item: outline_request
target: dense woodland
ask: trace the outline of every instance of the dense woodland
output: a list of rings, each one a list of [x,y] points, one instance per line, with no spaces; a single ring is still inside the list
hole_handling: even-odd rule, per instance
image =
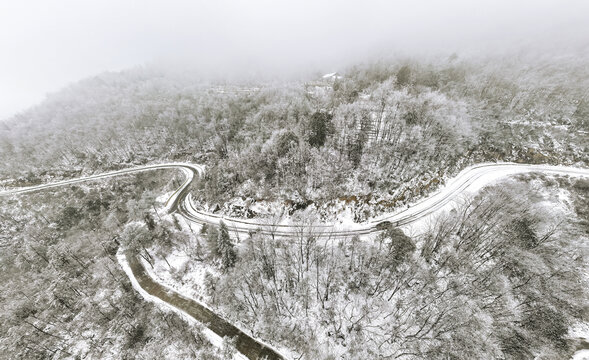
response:
[[[300,236],[291,240],[255,235],[239,241],[224,225],[219,229],[205,228],[197,238],[186,228],[184,239],[172,246],[178,249],[188,249],[189,260],[179,268],[169,265],[162,256],[156,257],[163,272],[170,272],[178,285],[189,281],[195,268],[208,268],[204,281],[193,290],[202,300],[256,336],[292,350],[296,359],[374,359],[379,358],[460,359],[564,359],[573,352],[575,344],[567,338],[570,325],[589,320],[587,309],[587,279],[583,274],[588,253],[589,225],[586,214],[589,210],[588,181],[531,175],[484,189],[478,196],[467,199],[450,212],[439,216],[423,234],[412,238],[395,228],[390,228],[372,239],[316,240],[302,226]],[[560,189],[570,195],[563,201],[558,195]],[[160,248],[157,242],[152,244],[154,253]]]
[[[165,311],[146,301],[132,288],[130,281],[117,261],[116,254],[122,242],[123,225],[133,221],[147,221],[145,217],[153,204],[153,197],[174,184],[166,184],[170,176],[169,172],[164,175],[165,183],[153,174],[117,179],[105,184],[91,183],[89,187],[61,188],[10,199],[0,198],[0,359],[60,359],[65,358],[160,359],[165,358],[224,359],[223,352],[209,343],[200,326],[187,322],[173,312]]]
[[[314,77],[298,82],[251,82],[232,85],[182,78],[148,68],[105,74],[83,81],[49,97],[44,103],[0,124],[0,163],[4,163],[2,179],[21,179],[7,186],[47,181],[49,177],[64,177],[151,162],[177,160],[199,162],[209,166],[198,192],[199,198],[210,206],[238,198],[263,204],[274,202],[292,209],[345,203],[352,207],[357,221],[384,210],[391,210],[431,191],[446,178],[471,163],[496,160],[541,163],[587,164],[588,154],[589,79],[587,58],[582,56],[561,57],[462,59],[456,55],[429,61],[394,60],[349,68],[337,76],[328,78]]]

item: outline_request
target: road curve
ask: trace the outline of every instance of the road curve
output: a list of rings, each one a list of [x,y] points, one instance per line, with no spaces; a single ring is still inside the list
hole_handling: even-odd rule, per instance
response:
[[[83,182],[160,169],[178,169],[184,172],[186,178],[182,185],[170,196],[165,205],[166,210],[170,212],[176,211],[190,221],[201,225],[206,224],[217,226],[222,221],[233,231],[239,234],[262,233],[280,237],[312,236],[319,237],[346,237],[366,235],[379,231],[379,223],[388,222],[396,226],[402,226],[416,222],[449,205],[466,191],[473,191],[500,178],[511,175],[534,172],[574,176],[575,177],[584,176],[589,177],[589,169],[575,167],[505,163],[489,163],[474,165],[465,169],[434,194],[415,203],[406,209],[376,217],[362,223],[346,224],[322,224],[312,223],[302,224],[294,223],[288,218],[279,219],[274,221],[268,220],[235,218],[203,211],[196,206],[193,198],[189,191],[192,182],[205,171],[204,166],[186,163],[166,163],[142,166],[52,183],[2,191],[0,196],[15,195]]]
[[[159,169],[179,169],[184,172],[186,179],[178,189],[172,193],[165,205],[166,210],[170,212],[176,211],[194,223],[218,225],[223,220],[230,228],[239,233],[261,232],[280,237],[310,235],[317,237],[344,237],[368,234],[379,231],[378,225],[384,222],[389,222],[396,226],[407,225],[422,219],[452,203],[462,192],[475,190],[499,178],[520,173],[538,172],[574,176],[589,176],[589,169],[559,166],[537,165],[527,165],[508,163],[474,165],[464,170],[457,176],[448,182],[441,190],[401,211],[380,216],[360,224],[347,224],[347,228],[340,228],[336,225],[324,224],[293,224],[287,219],[273,223],[227,217],[202,211],[195,206],[189,189],[197,174],[202,175],[204,171],[204,166],[184,163],[168,163],[137,167],[52,183],[2,191],[0,197],[21,194],[89,181]],[[179,309],[205,324],[210,329],[221,336],[238,336],[237,347],[240,352],[251,359],[257,359],[262,356],[271,359],[284,359],[282,355],[244,333],[195,301],[167,289],[150,277],[137,259],[131,256],[126,256],[133,275],[140,287],[149,294],[158,298],[171,306]]]
[[[287,219],[275,222],[262,222],[258,220],[234,218],[222,215],[208,213],[199,209],[195,204],[190,193],[179,200],[178,206],[179,212],[191,221],[202,224],[217,224],[222,220],[231,229],[238,233],[244,233],[259,232],[280,237],[288,237],[304,235],[312,235],[316,237],[346,237],[366,235],[380,231],[378,225],[387,221],[396,226],[402,226],[411,224],[427,217],[433,213],[450,205],[466,191],[473,192],[503,177],[518,174],[536,172],[551,174],[566,175],[575,177],[584,176],[589,177],[589,169],[575,167],[505,163],[486,163],[470,166],[462,171],[439,190],[433,194],[413,204],[406,209],[376,217],[362,223],[352,224],[296,224]]]

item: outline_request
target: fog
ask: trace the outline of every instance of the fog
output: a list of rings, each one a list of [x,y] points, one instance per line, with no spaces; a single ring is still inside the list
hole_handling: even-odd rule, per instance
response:
[[[47,93],[56,91],[71,82],[106,71],[114,71],[145,64],[155,64],[181,71],[185,68],[194,69],[205,75],[233,77],[245,74],[281,76],[313,71],[334,71],[355,62],[363,62],[390,55],[416,56],[426,54],[476,54],[507,53],[511,51],[535,51],[550,53],[587,49],[589,30],[586,19],[589,12],[589,2],[584,0],[520,1],[499,0],[487,1],[446,0],[392,1],[342,1],[338,3],[324,0],[284,1],[257,0],[251,1],[92,1],[12,1],[0,3],[0,118],[5,118],[41,101]]]

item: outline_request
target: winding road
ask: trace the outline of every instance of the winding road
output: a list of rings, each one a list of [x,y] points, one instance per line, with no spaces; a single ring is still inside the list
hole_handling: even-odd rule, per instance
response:
[[[190,221],[202,225],[206,224],[217,225],[223,220],[232,231],[245,234],[256,232],[282,237],[289,237],[302,235],[320,237],[345,237],[370,234],[382,230],[379,224],[390,223],[396,226],[408,225],[424,219],[436,212],[449,206],[466,191],[473,192],[503,177],[517,174],[535,172],[564,175],[576,177],[584,176],[589,177],[589,169],[559,166],[514,164],[515,163],[492,163],[475,165],[465,169],[434,194],[416,203],[404,210],[380,216],[358,224],[298,224],[287,218],[270,221],[265,221],[228,217],[203,211],[197,207],[189,190],[197,175],[201,176],[205,170],[203,166],[185,163],[166,163],[131,168],[52,183],[1,191],[0,196],[11,196],[84,182],[147,171],[163,169],[179,169],[184,173],[186,178],[180,187],[172,193],[165,206],[167,212],[177,212]],[[264,357],[270,359],[285,359],[277,351],[248,335],[229,323],[195,300],[186,298],[158,283],[148,275],[142,264],[134,256],[126,256],[131,272],[129,276],[142,290],[164,302],[169,306],[182,311],[204,324],[219,336],[237,336],[237,350],[252,360]]]
[[[379,216],[362,223],[328,224],[309,223],[301,224],[293,222],[291,218],[271,219],[243,219],[207,212],[197,207],[193,197],[189,192],[190,186],[205,170],[204,166],[185,163],[166,163],[142,166],[51,183],[1,191],[0,196],[17,195],[67,185],[147,171],[163,169],[180,169],[185,175],[185,182],[170,196],[165,205],[166,211],[171,212],[176,211],[190,221],[200,225],[207,224],[217,226],[222,221],[235,232],[240,234],[261,233],[282,237],[300,236],[304,230],[304,235],[312,235],[316,237],[350,237],[356,235],[366,235],[383,229],[377,225],[388,222],[396,226],[408,225],[423,219],[436,212],[449,206],[465,192],[473,192],[501,178],[511,175],[536,172],[571,176],[575,177],[584,176],[589,177],[589,169],[575,167],[505,163],[488,163],[471,166],[461,172],[435,193],[403,210]]]

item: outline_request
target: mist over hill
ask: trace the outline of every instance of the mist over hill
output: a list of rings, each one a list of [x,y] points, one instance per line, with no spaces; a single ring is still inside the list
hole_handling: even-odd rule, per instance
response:
[[[144,2],[139,6],[133,2],[107,0],[90,4],[67,0],[46,1],[35,0],[24,2],[4,2],[0,9],[0,46],[4,55],[0,60],[0,120],[42,101],[47,93],[53,93],[68,84],[104,71],[119,71],[139,65],[159,64],[168,69],[193,69],[208,76],[235,78],[247,76],[287,76],[300,78],[302,74],[317,71],[325,73],[341,70],[349,66],[392,56],[414,57],[447,56],[455,52],[462,56],[483,55],[511,56],[515,53],[536,55],[548,53],[554,55],[579,51],[587,52],[589,41],[585,14],[589,13],[589,5],[583,0],[498,1],[476,2],[461,0],[436,1],[422,0],[409,2],[373,0],[358,3],[354,1],[294,1],[277,3],[261,0],[238,2],[219,1],[212,3],[175,0],[164,3],[152,0]]]

